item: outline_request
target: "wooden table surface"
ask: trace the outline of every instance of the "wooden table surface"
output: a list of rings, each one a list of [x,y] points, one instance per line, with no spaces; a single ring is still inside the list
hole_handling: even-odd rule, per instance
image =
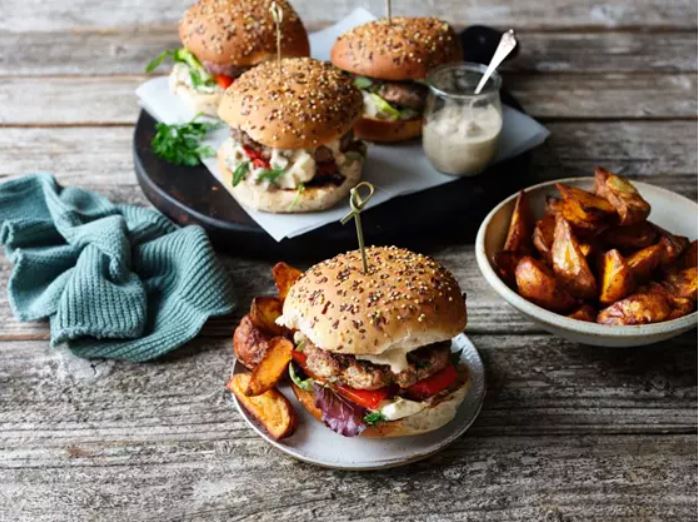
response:
[[[505,304],[483,283],[470,244],[454,244],[430,252],[452,270],[469,296],[469,333],[487,364],[489,389],[485,407],[470,432],[432,459],[399,469],[361,474],[324,470],[283,457],[254,434],[232,408],[223,388],[232,362],[231,329],[252,296],[270,291],[269,264],[237,258],[225,259],[242,303],[236,316],[212,321],[192,344],[161,360],[146,364],[83,361],[49,348],[46,323],[21,323],[13,318],[4,291],[0,300],[0,520],[138,520],[142,519],[323,520],[693,520],[697,511],[696,331],[656,346],[626,351],[579,346],[544,333]],[[517,29],[524,50],[505,75],[505,82],[526,108],[553,132],[548,142],[533,154],[532,168],[544,179],[589,174],[598,163],[696,199],[696,10],[694,0],[548,0],[434,1],[394,1],[394,12],[439,15],[457,24],[481,23]],[[61,182],[97,190],[117,201],[147,204],[134,176],[130,148],[137,106],[133,91],[144,79],[143,64],[163,49],[177,45],[175,23],[189,0],[44,2],[39,0],[3,0],[0,30],[0,179],[34,171],[53,171]],[[358,3],[380,12],[382,2],[297,0],[296,6],[310,28],[344,16]],[[8,260],[0,255],[0,286],[5,287],[10,271]]]

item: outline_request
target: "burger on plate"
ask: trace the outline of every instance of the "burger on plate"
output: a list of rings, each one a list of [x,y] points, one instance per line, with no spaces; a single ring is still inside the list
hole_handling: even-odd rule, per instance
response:
[[[339,37],[332,48],[331,59],[336,66],[355,75],[355,83],[362,91],[364,102],[364,114],[354,130],[361,139],[380,142],[395,142],[413,138],[421,135],[422,115],[429,89],[422,83],[429,71],[439,65],[462,60],[462,51],[455,33],[448,23],[436,18],[424,17],[394,17],[389,20],[383,19],[358,26]]]
[[[260,63],[276,57],[276,28],[270,12],[271,0],[200,0],[186,11],[179,25],[179,34],[183,47],[179,49],[165,52],[148,65],[148,70],[152,70],[169,56],[175,63],[169,78],[170,90],[184,99],[197,112],[215,116],[222,94],[243,72]],[[309,43],[306,31],[300,19],[290,4],[285,0],[275,0],[283,14],[281,25],[281,55],[290,57],[309,56]]]
[[[230,125],[230,136],[221,146],[218,152],[219,167],[234,197],[245,207],[267,212],[283,213],[316,211],[329,208],[345,197],[360,179],[365,153],[365,144],[354,138],[352,127],[362,113],[362,97],[349,76],[329,64],[308,58],[289,58],[279,61],[268,61],[243,74],[224,94],[219,110],[219,117]]]
[[[283,304],[283,312],[276,322],[294,332],[294,351],[290,371],[293,389],[300,403],[314,416],[335,431],[346,436],[394,437],[418,434],[438,429],[453,419],[468,390],[467,372],[451,351],[451,339],[463,331],[466,324],[466,307],[457,282],[447,270],[431,258],[395,247],[371,247],[366,250],[369,272],[363,273],[360,251],[345,253],[311,267],[292,286]]]

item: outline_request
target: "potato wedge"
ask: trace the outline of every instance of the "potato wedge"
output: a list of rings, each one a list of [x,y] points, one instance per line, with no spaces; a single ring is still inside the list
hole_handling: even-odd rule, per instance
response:
[[[659,235],[657,228],[649,222],[642,222],[634,225],[624,226],[613,226],[602,232],[600,236],[601,242],[608,248],[616,248],[622,250],[633,250],[647,247],[657,242]]]
[[[249,314],[250,318],[254,325],[266,333],[275,336],[286,334],[286,329],[275,322],[278,317],[282,314],[283,305],[280,299],[276,297],[265,296],[263,297],[255,297],[252,301]]]
[[[278,291],[278,297],[283,302],[287,295],[289,290],[302,274],[300,270],[293,267],[284,262],[278,262],[273,266],[272,271],[273,278]]]
[[[288,365],[292,358],[293,344],[290,340],[282,337],[274,337],[269,341],[267,350],[263,357],[253,370],[247,387],[245,391],[246,395],[251,396],[257,396],[275,387],[277,384],[286,373]]]
[[[615,213],[613,206],[606,200],[591,193],[578,188],[559,183],[556,186],[563,198],[561,206],[561,213],[573,226],[577,231],[588,235],[592,235],[597,233],[607,226],[610,219]]]
[[[693,240],[685,250],[678,261],[679,268],[687,268],[694,267],[698,266],[698,240]]]
[[[668,269],[678,260],[689,245],[689,239],[683,236],[677,236],[657,226],[661,236],[659,242],[664,249],[661,264],[662,268]]]
[[[551,262],[551,250],[554,238],[555,224],[556,219],[554,214],[547,214],[536,222],[533,233],[533,244],[543,258]]]
[[[522,256],[520,254],[503,250],[504,251],[497,252],[494,256],[493,263],[496,271],[502,280],[510,286],[514,286],[516,281],[515,278],[515,271],[518,263]]]
[[[578,320],[590,322],[595,322],[597,313],[596,309],[592,305],[588,304],[584,304],[566,317]]]
[[[515,273],[517,287],[520,295],[540,306],[549,310],[562,313],[567,312],[575,306],[576,300],[565,290],[561,286],[556,279],[552,271],[541,262],[529,256],[524,256],[517,265]]]
[[[696,300],[698,291],[698,267],[692,267],[683,269],[669,273],[661,284],[665,288],[674,296],[679,298]]]
[[[597,283],[577,240],[572,230],[570,223],[561,216],[557,216],[551,253],[553,270],[558,280],[571,295],[584,299],[594,299],[597,294]]]
[[[292,435],[296,425],[296,415],[289,401],[281,393],[274,389],[269,390],[258,396],[249,397],[245,393],[249,383],[250,375],[245,373],[239,373],[232,376],[228,384],[228,388],[235,396],[240,403],[276,441]]]
[[[525,191],[520,191],[517,196],[512,214],[508,231],[503,250],[520,254],[531,254],[532,217],[527,197]]]
[[[649,279],[652,274],[659,266],[663,258],[664,248],[661,244],[654,244],[637,251],[628,257],[626,261],[631,270],[636,281],[643,281]]]
[[[600,167],[595,168],[595,193],[599,196],[607,200],[614,208],[619,217],[619,223],[622,225],[631,225],[644,222],[650,213],[651,207],[642,197],[633,185],[625,178]]]
[[[600,311],[597,317],[597,322],[610,325],[630,325],[645,324],[663,321],[668,319],[672,311],[672,306],[662,293],[649,290],[644,292],[634,294],[616,302],[604,309]]]
[[[618,250],[613,249],[604,254],[601,273],[602,275],[601,290],[599,298],[600,303],[604,305],[609,305],[624,298],[632,293],[635,288],[635,283],[631,269],[623,258]]]
[[[268,348],[268,344],[272,336],[255,326],[247,314],[242,319],[234,332],[233,339],[233,348],[237,360],[249,369],[254,369],[264,356]]]

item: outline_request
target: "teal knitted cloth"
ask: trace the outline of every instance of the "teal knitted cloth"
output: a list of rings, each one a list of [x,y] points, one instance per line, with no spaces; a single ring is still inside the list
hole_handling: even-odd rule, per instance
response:
[[[97,357],[144,361],[155,358],[180,346],[194,337],[209,317],[230,313],[233,307],[233,291],[228,275],[218,262],[204,231],[198,225],[179,228],[155,210],[127,205],[115,205],[97,194],[76,188],[61,188],[50,174],[38,174],[0,183],[0,244],[4,244],[8,258],[14,264],[8,285],[9,302],[17,319],[26,321],[50,318],[51,346],[64,343],[77,355],[90,358]]]

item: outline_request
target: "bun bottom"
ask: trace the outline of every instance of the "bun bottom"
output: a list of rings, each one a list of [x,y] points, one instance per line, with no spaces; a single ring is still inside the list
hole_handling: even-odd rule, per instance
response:
[[[399,120],[393,121],[368,118],[362,118],[354,125],[354,133],[360,139],[375,142],[393,143],[412,139],[421,136],[422,132],[422,123],[423,119],[420,117],[407,120]]]
[[[469,381],[467,378],[462,385],[438,403],[415,414],[395,421],[381,422],[375,425],[367,427],[359,436],[371,438],[389,438],[416,435],[434,431],[449,423],[455,416],[459,405],[463,402],[469,388]],[[291,383],[294,394],[303,407],[317,420],[322,422],[322,412],[315,405],[314,393],[306,391]]]
[[[218,152],[218,165],[224,180],[224,185],[228,187],[234,197],[241,205],[256,210],[272,213],[303,213],[324,210],[332,207],[345,198],[361,178],[363,160],[355,161],[341,170],[346,179],[340,186],[331,185],[320,187],[308,187],[302,192],[281,189],[267,190],[264,186],[240,181],[236,187],[232,186],[232,173],[225,162],[225,148],[221,147]]]

